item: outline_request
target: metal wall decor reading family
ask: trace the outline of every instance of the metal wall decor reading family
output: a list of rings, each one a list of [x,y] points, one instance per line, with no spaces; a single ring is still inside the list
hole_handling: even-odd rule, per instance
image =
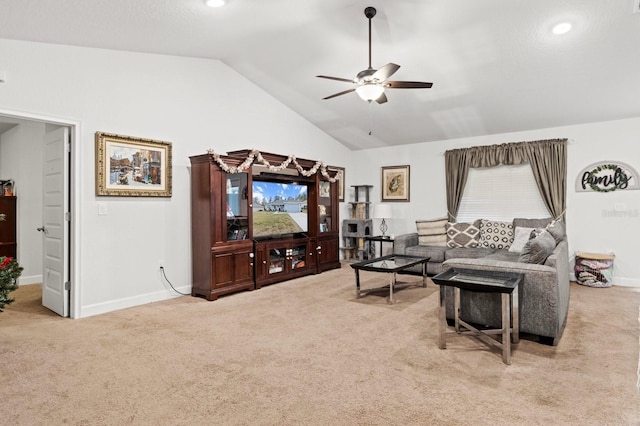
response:
[[[610,192],[618,190],[635,190],[640,189],[640,185],[638,173],[634,168],[624,163],[617,161],[603,161],[586,166],[579,174],[577,178],[575,187],[577,192]]]

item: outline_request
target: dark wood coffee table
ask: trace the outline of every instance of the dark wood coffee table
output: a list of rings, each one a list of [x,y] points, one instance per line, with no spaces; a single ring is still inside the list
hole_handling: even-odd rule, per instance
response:
[[[419,257],[396,254],[393,254],[377,258],[351,264],[351,267],[355,270],[356,278],[356,295],[359,299],[363,295],[360,286],[360,280],[359,271],[365,271],[391,273],[391,280],[389,286],[367,289],[366,293],[389,289],[388,303],[393,303],[393,292],[396,285],[396,273],[417,265],[422,264],[423,287],[426,287],[427,277],[426,268],[426,264],[429,259],[428,257]]]
[[[492,271],[474,270],[453,268],[432,277],[432,281],[440,286],[439,319],[439,349],[446,349],[446,336],[465,334],[473,334],[480,337],[489,337],[486,341],[502,348],[502,359],[505,364],[511,364],[511,341],[516,344],[519,340],[518,287],[523,278],[522,274],[516,273]],[[460,318],[460,289],[477,292],[501,293],[502,303],[502,327],[498,329],[479,329],[472,326]],[[445,286],[454,287],[454,310],[455,332],[446,332],[447,327],[445,299]],[[501,342],[489,336],[499,334],[503,337]]]

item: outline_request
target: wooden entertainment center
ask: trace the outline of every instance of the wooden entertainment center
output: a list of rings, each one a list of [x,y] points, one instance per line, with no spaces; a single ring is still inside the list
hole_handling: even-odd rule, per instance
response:
[[[337,183],[329,181],[335,177],[335,172],[326,170],[324,166],[315,161],[249,150],[240,150],[221,155],[210,153],[191,157],[191,204],[193,295],[215,300],[221,295],[244,290],[258,289],[265,285],[340,267],[338,247],[339,243],[338,190]],[[301,194],[295,197],[275,196],[263,197],[261,184],[283,190],[297,189]]]

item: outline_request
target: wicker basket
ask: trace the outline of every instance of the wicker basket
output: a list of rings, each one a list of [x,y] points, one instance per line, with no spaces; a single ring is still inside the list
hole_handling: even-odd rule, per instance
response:
[[[584,252],[577,252],[575,258],[575,275],[577,283],[586,286],[603,288],[611,286],[613,281],[613,267],[615,255],[613,254],[590,253]]]

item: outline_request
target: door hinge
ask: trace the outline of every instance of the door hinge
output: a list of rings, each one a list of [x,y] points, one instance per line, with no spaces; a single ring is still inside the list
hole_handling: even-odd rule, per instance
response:
[[[66,281],[64,284],[64,287],[65,291],[71,290],[70,289],[70,285],[71,287],[70,281]]]
[[[67,140],[65,144],[65,151],[68,153],[72,152],[71,151],[71,144],[70,140]]]
[[[65,212],[64,217],[65,215],[65,220],[68,221],[72,220],[71,219],[71,213],[69,212]]]

